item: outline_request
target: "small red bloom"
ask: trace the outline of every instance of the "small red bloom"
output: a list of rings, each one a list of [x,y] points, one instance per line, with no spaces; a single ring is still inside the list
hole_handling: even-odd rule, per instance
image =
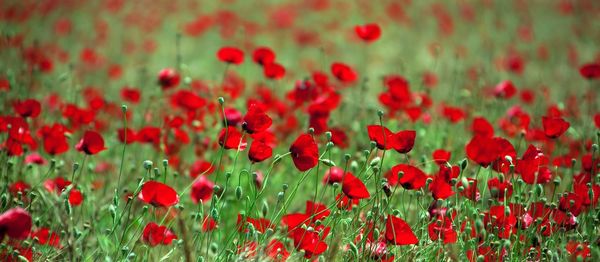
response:
[[[448,162],[449,161],[451,156],[451,152],[441,149],[437,149],[432,153],[432,157],[436,164],[441,165]]]
[[[274,52],[269,48],[267,47],[259,47],[254,50],[253,53],[252,57],[254,62],[262,66],[275,62],[276,56]]]
[[[15,110],[21,117],[26,118],[28,117],[35,118],[40,114],[41,110],[41,103],[34,99],[26,99],[28,100],[20,101],[16,101],[13,106]]]
[[[507,81],[503,81],[497,85],[494,89],[494,95],[497,97],[505,99],[509,99],[513,97],[516,94],[517,90],[513,83],[509,80],[505,80]]]
[[[432,196],[435,200],[442,199],[446,199],[451,196],[455,194],[452,187],[444,178],[440,176],[436,176],[433,180],[429,186],[429,190],[432,194]]]
[[[334,166],[329,169],[325,174],[323,180],[323,184],[327,184],[332,185],[335,183],[339,183],[342,182],[342,179],[344,175],[344,169],[336,166]]]
[[[205,202],[211,199],[213,193],[214,183],[209,180],[204,176],[200,176],[199,178],[195,180],[193,184],[190,192],[192,200],[195,204],[199,203],[201,199],[204,203]]]
[[[457,232],[453,229],[452,224],[452,219],[448,216],[439,216],[428,225],[428,231],[431,241],[438,241],[439,239],[443,240],[443,243],[447,244],[451,243],[455,243],[457,240]]]
[[[134,104],[140,103],[139,102],[141,98],[141,93],[139,90],[139,89],[127,87],[125,87],[121,89],[121,98],[126,101]]]
[[[242,135],[235,127],[229,126],[228,127],[223,129],[220,131],[218,141],[219,141],[219,145],[223,146],[225,149],[235,149],[244,150],[246,146],[246,143],[244,139],[242,139]]]
[[[6,234],[8,237],[16,239],[22,239],[26,238],[29,234],[31,229],[32,223],[32,219],[29,213],[25,210],[19,207],[9,209],[9,210],[0,215],[0,239],[3,239]]]
[[[600,78],[600,63],[590,63],[584,65],[580,67],[579,71],[581,76],[589,80],[596,79]]]
[[[289,150],[296,168],[303,172],[308,170],[316,166],[319,160],[318,147],[312,136],[308,134],[302,134],[297,138],[291,146]]]
[[[261,107],[256,104],[252,104],[249,108],[247,113],[243,119],[244,123],[242,125],[243,129],[250,134],[256,133],[264,131],[270,127],[272,123],[272,119],[267,115]]]
[[[238,65],[242,63],[244,59],[244,55],[243,51],[235,47],[222,47],[217,53],[217,58],[222,61],[228,63],[232,64],[236,64]]]
[[[159,182],[153,181],[148,181],[143,184],[141,191],[138,196],[139,199],[146,203],[151,204],[158,207],[169,207],[174,205],[179,202],[179,197],[176,191],[167,185]]]
[[[265,247],[265,251],[266,255],[274,261],[286,261],[288,258],[290,254],[289,253],[286,249],[283,243],[277,240],[278,239],[274,239],[269,242],[269,244]]]
[[[180,81],[180,76],[174,69],[170,68],[166,68],[162,70],[161,70],[158,75],[158,82],[162,89],[164,90],[173,88],[178,86],[178,85]]]
[[[53,232],[52,232],[47,228],[43,227],[34,232],[31,233],[30,237],[32,238],[36,238],[39,243],[39,244],[52,246],[56,248],[60,248],[61,247],[60,242],[60,237],[57,233]]]
[[[274,62],[266,64],[263,67],[263,72],[264,76],[270,79],[280,79],[284,77],[286,72],[286,71],[285,67],[278,63]]]
[[[556,117],[543,117],[542,122],[544,130],[544,134],[549,138],[557,138],[567,131],[570,126],[570,123],[566,121],[562,118]]]
[[[425,186],[428,177],[423,171],[416,167],[411,165],[405,164],[400,164],[392,167],[392,171],[387,177],[389,185],[395,185],[399,183],[401,184],[403,188],[417,190]],[[401,172],[402,174],[400,178],[398,177]]]
[[[160,244],[163,245],[170,245],[173,240],[177,239],[177,236],[172,232],[165,226],[160,226],[153,222],[149,222],[144,228],[142,236],[142,241],[147,244],[153,247]]]
[[[331,71],[334,76],[340,81],[346,83],[350,83],[356,81],[358,78],[358,74],[349,66],[343,63],[336,62],[331,65]]]
[[[346,196],[351,199],[360,199],[369,198],[370,195],[366,187],[362,181],[349,172],[347,172],[343,178],[342,186],[342,190]]]
[[[418,240],[416,236],[410,227],[405,221],[400,218],[390,215],[388,215],[386,222],[385,239],[390,243],[396,245],[405,245],[418,244]]]
[[[394,149],[398,152],[402,154],[405,154],[411,151],[414,145],[416,134],[417,133],[413,130],[407,130],[403,131],[400,131],[392,136],[392,140],[391,142]]]
[[[76,149],[81,152],[83,152],[89,155],[93,155],[98,153],[106,149],[104,145],[104,141],[102,137],[98,132],[92,131],[86,131],[83,137],[76,146]]]
[[[380,38],[381,34],[381,29],[379,25],[374,23],[369,23],[371,24],[359,25],[355,26],[355,31],[358,36],[359,37],[366,42],[373,42]]]
[[[257,218],[245,217],[240,214],[238,214],[237,223],[239,233],[240,232],[246,232],[248,231],[247,226],[248,223],[252,224],[256,230],[262,233],[264,233],[268,228],[272,228],[271,229],[275,227],[271,222],[269,219],[261,218]]]
[[[260,141],[254,140],[256,141],[253,141],[250,147],[248,154],[249,159],[253,162],[261,162],[271,157],[272,155],[272,148],[266,144]]]
[[[205,175],[209,175],[213,173],[215,169],[215,168],[211,163],[204,160],[198,160],[194,162],[190,168],[190,177],[192,178],[196,178],[199,174]]]
[[[392,148],[394,144],[393,142],[395,139],[393,138],[394,134],[388,128],[378,125],[368,125],[367,128],[368,134],[371,141],[375,141],[378,148],[382,150],[386,150]]]

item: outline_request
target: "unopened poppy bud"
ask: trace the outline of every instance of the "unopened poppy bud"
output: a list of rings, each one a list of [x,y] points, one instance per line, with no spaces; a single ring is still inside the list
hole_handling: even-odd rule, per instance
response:
[[[261,209],[263,217],[266,217],[269,211],[269,207],[267,202],[265,201],[267,200],[263,200],[262,211]]]
[[[242,196],[242,188],[239,186],[237,186],[235,192],[236,198],[237,200],[241,200]]]
[[[284,197],[284,192],[279,192],[277,198],[278,198],[278,202],[279,202],[283,201]]]
[[[332,135],[333,134],[329,131],[325,132],[325,133],[327,140],[327,141],[331,141]]]
[[[465,157],[463,160],[461,160],[460,164],[461,170],[465,170],[468,166],[468,161]]]
[[[375,141],[371,141],[370,144],[370,148],[372,151],[375,147],[376,149],[377,143]]]
[[[511,165],[513,162],[513,160],[511,156],[507,155],[505,156],[505,160],[509,162]]]
[[[358,170],[359,166],[358,162],[354,161],[353,160],[350,164],[350,168],[353,173],[356,173]]]
[[[186,85],[190,85],[192,82],[192,78],[188,76],[186,76],[185,78],[184,76],[183,83]],[[182,65],[182,67],[185,67],[185,65]]]
[[[155,176],[158,177],[160,176],[160,170],[158,168],[154,168],[153,171]]]
[[[332,184],[332,187],[335,189],[339,188],[340,184],[336,182]]]
[[[378,110],[377,113],[379,117],[383,117],[384,113],[382,110]]]
[[[326,149],[330,149],[334,147],[334,143],[332,142],[327,142],[326,145]]]
[[[74,164],[73,162],[73,172],[76,172],[79,168],[80,167],[79,163],[75,162]],[[12,162],[9,162],[10,165],[12,165]]]
[[[164,168],[167,168],[168,167],[168,163],[169,163],[167,159],[163,159],[162,162]]]
[[[146,170],[150,170],[151,169],[153,165],[152,161],[148,160],[146,160],[143,162],[143,166]]]
[[[535,188],[535,193],[537,196],[541,196],[541,195],[543,192],[543,186],[541,184],[537,184]]]
[[[225,99],[223,97],[219,97],[218,100],[219,104],[222,105],[225,103]]]
[[[71,206],[68,198],[67,197],[64,201],[64,205],[65,207],[66,213],[70,216],[72,212],[72,208]]]
[[[351,155],[349,154],[344,154],[344,159],[346,162],[350,160],[349,159],[351,158]]]
[[[122,112],[125,113],[126,113],[128,109],[127,105],[123,104],[121,107]]]
[[[599,145],[595,143],[593,144],[592,145],[592,152],[597,152],[599,147]]]
[[[286,191],[288,188],[289,187],[287,183],[284,183],[282,186],[283,191]]]
[[[232,173],[231,172],[227,172],[225,173],[226,179],[229,179],[231,177]]]
[[[401,172],[398,172],[397,177],[398,175],[398,180],[399,180],[404,176],[404,172],[403,171],[399,171]]]
[[[210,249],[212,253],[216,253],[218,250],[218,244],[214,242],[212,242],[210,246]]]
[[[386,196],[389,197],[392,195],[392,192],[388,184],[387,183],[383,183],[382,186],[382,188]]]
[[[265,237],[267,237],[267,238],[271,236],[273,233],[274,232],[272,228],[267,228],[265,231]]]
[[[433,179],[430,177],[429,176],[426,180],[426,186],[428,186],[432,181],[433,183]]]
[[[379,165],[381,161],[381,158],[380,157],[376,157],[372,159],[370,163],[370,166],[373,167],[374,167]]]
[[[334,162],[332,160],[328,159],[321,159],[320,161],[324,164],[330,167],[336,166]]]
[[[400,211],[398,209],[394,209],[392,212],[393,215],[399,217],[400,215]]]
[[[314,133],[315,132],[313,127],[310,127],[308,130],[308,134],[313,135]]]
[[[573,158],[571,160],[571,165],[572,167],[576,165],[577,161],[577,159]]]
[[[214,208],[212,209],[211,210],[211,216],[215,221],[219,221],[219,216],[218,211]]]

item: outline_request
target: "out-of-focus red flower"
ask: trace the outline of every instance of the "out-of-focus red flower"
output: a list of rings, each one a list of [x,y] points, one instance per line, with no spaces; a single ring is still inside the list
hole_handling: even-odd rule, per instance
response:
[[[263,108],[255,104],[251,104],[248,111],[244,117],[242,126],[244,130],[250,134],[257,133],[264,131],[270,127],[272,123],[272,119],[264,112]]]
[[[368,42],[373,42],[380,38],[381,34],[381,29],[379,25],[374,23],[370,23],[368,24],[355,26],[354,29],[358,37],[362,39],[363,41]]]
[[[343,177],[342,186],[342,190],[347,197],[353,199],[360,199],[369,198],[370,195],[366,187],[362,181],[349,172],[347,172]]]
[[[161,70],[158,75],[158,83],[164,91],[165,90],[173,88],[174,88],[178,86],[180,81],[180,76],[174,69],[170,68],[166,68],[162,70]]]
[[[570,123],[559,117],[548,117],[544,116],[542,119],[543,128],[544,130],[544,134],[549,138],[557,138],[567,131],[570,126]]]
[[[199,203],[201,199],[204,203],[205,202],[211,199],[213,193],[214,183],[209,180],[204,176],[201,176],[194,181],[190,192],[192,200],[195,204]]]
[[[228,127],[223,129],[220,131],[218,141],[219,141],[219,145],[223,146],[225,149],[235,149],[244,150],[246,146],[246,144],[245,139],[242,139],[242,133],[238,131],[235,127],[229,126]]]
[[[20,115],[21,117],[25,118],[32,117],[30,118],[35,118],[40,115],[41,110],[41,106],[40,102],[34,99],[28,99],[23,101],[17,100],[19,101],[14,102],[13,107],[16,113]]]
[[[259,47],[254,50],[252,56],[254,62],[262,66],[275,62],[276,56],[275,54],[270,48],[266,47]]]
[[[18,239],[22,239],[26,238],[29,234],[31,229],[32,223],[32,219],[29,213],[25,210],[19,207],[17,207],[8,210],[0,215],[0,237],[2,240],[6,234],[9,238]]]
[[[589,80],[596,79],[600,78],[600,63],[589,63],[580,67],[579,72],[581,76]]]
[[[331,71],[334,76],[340,81],[344,83],[351,83],[357,80],[358,79],[358,75],[356,71],[349,66],[343,63],[338,62],[331,64]]]
[[[92,131],[86,131],[83,137],[75,147],[78,151],[83,152],[88,155],[93,155],[98,153],[106,149],[104,145],[104,141],[102,137],[98,132]]]
[[[221,61],[231,64],[235,64],[238,65],[244,62],[244,55],[243,51],[238,48],[234,47],[223,47],[217,51],[217,58]]]

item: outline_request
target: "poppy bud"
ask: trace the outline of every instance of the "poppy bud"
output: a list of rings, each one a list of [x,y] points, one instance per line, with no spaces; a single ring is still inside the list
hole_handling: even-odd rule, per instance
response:
[[[212,253],[217,253],[218,249],[218,244],[214,242],[212,242],[210,246],[210,249]]]
[[[334,162],[332,160],[328,159],[321,159],[320,161],[324,164],[330,167],[336,166]]]
[[[76,172],[79,168],[80,167],[79,163],[75,162],[73,165],[73,172]],[[13,162],[9,162],[9,165],[13,164],[11,163]]]
[[[389,197],[392,195],[392,192],[388,184],[387,183],[383,183],[382,186],[382,188],[386,196]]]
[[[594,152],[594,153],[598,151],[599,147],[599,145],[595,143],[593,144],[592,145],[592,152]]]
[[[152,161],[148,160],[146,160],[143,162],[143,166],[146,170],[150,170],[151,169],[153,164]]]
[[[553,181],[554,185],[557,186],[561,183],[561,181],[560,177],[557,176]]]
[[[262,213],[263,217],[266,217],[269,211],[269,207],[268,204],[265,200],[263,200]]]
[[[315,131],[314,132],[314,128],[310,127],[308,130],[308,134],[313,135]]]
[[[168,160],[167,159],[163,159],[162,163],[164,168],[167,168],[168,166]]]
[[[237,186],[235,191],[236,199],[239,200],[241,199],[242,195],[242,188],[239,186]]]
[[[378,110],[377,113],[380,118],[383,117],[384,113],[382,110]]]
[[[128,108],[126,104],[125,106],[124,103],[121,107],[122,112],[125,113],[126,113]]]
[[[466,159],[467,158],[463,159],[460,163],[461,170],[465,170],[467,168],[468,164],[468,160]]]
[[[288,188],[288,184],[284,183],[282,186],[283,191],[286,191]]]
[[[283,201],[284,197],[284,192],[279,192],[277,197],[278,201],[279,202]]]
[[[331,141],[332,135],[333,134],[329,131],[325,132],[325,133],[327,140],[327,141]]]
[[[153,170],[155,177],[160,177],[160,172],[158,168],[154,168]]]
[[[346,162],[350,160],[349,159],[351,158],[351,155],[349,154],[344,154],[344,159]]]
[[[222,105],[225,103],[225,99],[223,97],[219,97],[218,100],[219,104]]]
[[[380,164],[381,160],[381,158],[380,157],[376,157],[370,162],[370,166],[373,167],[378,166]]]

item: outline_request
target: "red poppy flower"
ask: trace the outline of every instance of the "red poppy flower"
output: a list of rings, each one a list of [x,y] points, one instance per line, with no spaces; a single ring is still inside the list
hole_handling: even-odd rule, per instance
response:
[[[371,42],[375,41],[380,38],[381,34],[381,30],[379,25],[374,23],[369,23],[371,24],[359,25],[355,26],[355,31],[358,36],[359,37],[366,42]]]
[[[275,62],[276,56],[275,54],[270,48],[266,47],[259,47],[254,50],[253,53],[252,57],[254,62],[262,66]]]
[[[437,149],[432,153],[432,157],[436,164],[441,165],[445,164],[445,163],[449,162],[451,156],[451,152],[441,149]]]
[[[439,216],[428,225],[428,230],[429,236],[432,241],[437,241],[440,239],[446,244],[455,243],[457,240],[457,232],[453,228],[452,223],[452,219],[448,216]]]
[[[581,261],[586,261],[586,259],[591,258],[591,249],[589,248],[589,244],[585,243],[580,243],[573,241],[569,241],[566,245],[565,250],[566,248],[567,252],[571,255],[571,257],[570,261],[579,261],[578,257],[581,257]]]
[[[164,245],[170,245],[173,240],[177,239],[177,236],[165,226],[160,226],[153,222],[149,222],[144,228],[142,236],[142,241],[147,244],[153,247],[159,245],[159,244]]]
[[[187,111],[194,111],[206,105],[206,100],[195,93],[191,91],[187,90],[180,90],[172,95],[171,100],[171,105],[178,107]]]
[[[336,62],[331,65],[331,71],[334,76],[340,81],[346,83],[350,83],[356,81],[358,78],[358,74],[349,66],[343,63]]]
[[[9,192],[15,197],[20,193],[24,196],[26,192],[30,190],[30,185],[22,181],[18,181],[11,184],[11,186],[9,188]]]
[[[396,245],[405,245],[418,244],[418,240],[416,236],[410,227],[405,221],[400,218],[390,215],[388,215],[386,222],[385,238],[387,242]]]
[[[263,233],[269,228],[273,229],[276,225],[273,225],[269,219],[261,218],[257,218],[245,217],[240,214],[238,214],[237,221],[238,231],[241,232],[248,232],[247,224],[249,223],[253,225],[256,230],[262,233]]]
[[[158,83],[161,87],[164,90],[173,88],[178,86],[180,81],[180,76],[174,69],[170,68],[166,68],[162,70],[161,70],[158,75]]]
[[[413,130],[407,130],[403,131],[400,131],[392,136],[392,140],[391,142],[394,149],[398,152],[402,154],[405,154],[411,151],[414,145],[416,134],[417,133]]]
[[[29,213],[25,210],[19,207],[17,207],[8,210],[0,215],[0,239],[3,239],[6,234],[8,237],[16,239],[22,239],[26,238],[29,234],[31,229],[32,223],[32,219]]]
[[[347,172],[343,178],[342,186],[342,190],[346,196],[352,199],[360,199],[369,198],[370,195],[366,187],[362,181],[349,172]]]
[[[276,239],[272,239],[269,243],[265,248],[265,254],[274,261],[286,261],[288,258],[290,254],[286,249],[283,243],[279,241]]]
[[[341,183],[344,175],[344,169],[336,166],[335,166],[333,167],[332,167],[328,170],[326,172],[323,179],[323,184],[327,184],[332,185],[335,183]]]
[[[244,150],[246,146],[246,144],[245,139],[242,139],[242,134],[235,127],[229,126],[225,128],[220,131],[218,141],[219,141],[219,145],[223,146],[225,149],[235,149]]]
[[[325,228],[321,226],[319,228],[315,228],[315,230],[309,231],[303,228],[299,228],[291,233],[291,237],[294,241],[294,245],[297,250],[304,250],[304,257],[308,259],[321,254],[327,250],[328,246],[324,241],[327,236],[329,232],[329,227]]]
[[[68,132],[66,127],[60,124],[55,124],[51,126],[44,125],[37,133],[42,137],[44,150],[51,155],[57,155],[65,152],[69,150],[69,145],[65,133]]]
[[[195,204],[199,203],[201,199],[204,202],[210,200],[213,194],[214,183],[209,180],[204,176],[200,176],[199,178],[194,181],[190,192],[192,200]]]
[[[139,102],[141,98],[141,93],[139,90],[139,89],[127,87],[123,87],[121,90],[120,94],[122,99],[128,102],[135,104],[139,103]]]
[[[272,119],[267,115],[261,107],[256,104],[252,104],[249,108],[247,113],[243,119],[244,123],[242,125],[243,129],[250,134],[256,133],[264,131],[270,127],[272,123]]]
[[[552,177],[552,173],[550,169],[546,167],[549,160],[546,156],[544,156],[541,150],[530,144],[529,146],[521,158],[516,161],[515,170],[516,173],[520,174],[522,179],[528,184],[545,183],[550,182]]]
[[[480,193],[477,186],[477,180],[471,178],[467,178],[467,183],[466,185],[462,185],[464,188],[462,192],[461,191],[461,195],[473,201],[479,201],[480,197]]]
[[[405,164],[400,164],[392,167],[392,172],[386,178],[388,179],[388,183],[393,186],[399,183],[401,184],[403,188],[417,190],[425,186],[428,177],[423,171],[416,167],[411,165]],[[398,177],[400,172],[404,173],[398,180]]]
[[[444,178],[440,176],[436,176],[433,180],[429,186],[428,190],[432,193],[432,197],[436,200],[441,199],[446,199],[451,196],[455,194],[452,187]]]
[[[500,137],[492,137],[474,136],[465,148],[467,157],[482,166],[487,167],[495,161],[498,160],[502,163],[506,162],[505,156],[510,156],[514,158],[515,151],[509,141]],[[495,170],[502,168],[506,169],[509,166],[497,164]]]
[[[286,71],[285,67],[278,63],[274,62],[266,64],[263,67],[263,72],[264,76],[270,79],[280,79],[284,77],[286,72]]]
[[[89,155],[93,155],[98,153],[106,149],[104,145],[104,141],[101,135],[98,133],[94,131],[86,131],[83,137],[76,146],[76,149],[81,152],[83,152]]]
[[[40,114],[41,110],[41,103],[34,99],[26,99],[28,100],[20,101],[16,101],[13,106],[14,109],[21,117],[26,118],[28,117],[35,118]]]
[[[494,89],[494,95],[497,97],[505,99],[509,99],[513,97],[516,94],[517,90],[513,83],[509,80],[505,80],[507,81],[503,81],[497,85]]]
[[[504,201],[505,197],[510,198],[512,194],[513,190],[513,187],[510,181],[506,180],[503,182],[499,182],[501,181],[497,178],[493,178],[489,180],[488,180],[487,184],[489,189],[492,196],[492,197],[496,198],[500,201]]]
[[[378,125],[368,125],[367,128],[368,134],[371,141],[375,141],[378,148],[382,150],[392,149],[394,139],[393,137],[394,135],[388,128]]]
[[[137,137],[136,133],[131,129],[129,128],[125,129],[121,128],[117,130],[118,134],[118,138],[121,143],[131,144],[132,143],[136,141],[137,141]]]
[[[210,216],[206,216],[203,220],[202,227],[202,231],[205,232],[210,232],[217,228],[217,224],[215,220]]]
[[[151,126],[148,126],[141,128],[138,132],[136,136],[138,142],[145,143],[150,143],[156,145],[154,146],[158,146],[160,142],[161,130],[160,128]]]
[[[141,190],[138,196],[139,199],[146,203],[151,204],[158,207],[169,207],[174,205],[179,202],[179,197],[176,191],[167,185],[156,181],[146,181],[143,185]]]
[[[443,106],[442,109],[442,115],[452,123],[457,123],[463,119],[465,118],[466,114],[464,110],[462,108],[450,106]]]
[[[215,168],[211,163],[204,160],[198,160],[194,162],[190,168],[190,177],[194,179],[195,178],[200,174],[205,175],[209,175],[213,173],[215,169]]]
[[[36,238],[39,244],[52,246],[56,248],[60,248],[61,247],[60,242],[60,237],[57,233],[53,232],[51,232],[48,228],[42,227],[36,231],[31,233],[30,237],[33,238],[31,239]]]
[[[231,64],[236,64],[238,65],[242,63],[244,59],[244,55],[243,51],[235,47],[222,47],[217,53],[217,58],[222,61]]]
[[[494,135],[494,127],[490,124],[488,120],[483,117],[475,117],[473,120],[471,127],[474,136],[493,137]]]
[[[319,158],[318,151],[318,147],[312,136],[308,134],[302,134],[297,138],[291,146],[289,150],[291,154],[294,164],[298,170],[303,172],[308,170],[314,167],[318,164]]]
[[[584,65],[580,67],[579,71],[581,76],[589,80],[596,79],[600,78],[600,63],[590,63]]]
[[[557,117],[544,117],[543,116],[542,121],[544,132],[544,134],[549,138],[556,138],[560,137],[563,133],[565,133],[570,126],[570,123],[561,118]]]
[[[69,193],[69,201],[70,205],[75,206],[80,206],[83,201],[83,195],[79,189],[73,188]]]
[[[253,162],[261,162],[271,157],[272,155],[272,148],[266,144],[260,141],[253,141],[250,147],[248,154],[248,158]]]

